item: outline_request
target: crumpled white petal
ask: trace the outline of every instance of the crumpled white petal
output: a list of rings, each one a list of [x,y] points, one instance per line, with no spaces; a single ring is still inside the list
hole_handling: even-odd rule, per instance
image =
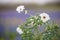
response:
[[[21,12],[25,9],[23,5],[19,6],[18,6],[16,10],[19,14]]]
[[[44,23],[49,20],[50,20],[50,18],[48,14],[46,13],[42,13],[39,15],[41,18],[41,19]]]
[[[19,34],[22,34],[23,33],[22,28],[21,30],[18,26],[16,30]]]
[[[27,10],[25,10],[25,14],[27,14]]]

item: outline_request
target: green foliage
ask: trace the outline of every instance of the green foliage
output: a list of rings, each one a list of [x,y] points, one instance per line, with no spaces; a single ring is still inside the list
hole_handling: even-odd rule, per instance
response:
[[[5,38],[4,37],[0,37],[0,40],[5,40]]]
[[[7,40],[15,40],[16,36],[16,32],[10,32],[6,31],[5,33],[5,37],[7,37],[3,40],[9,39]]]
[[[18,26],[23,30],[24,33],[21,35],[22,39],[23,40],[60,40],[59,36],[60,37],[59,31],[59,27],[55,24],[53,22],[51,26],[48,22],[44,23],[42,21],[40,17],[41,16],[34,16],[29,18],[28,18],[26,22],[22,25]],[[45,26],[45,30],[42,32],[39,31],[38,26],[39,24],[40,26],[40,28],[43,24],[47,25]]]
[[[9,33],[9,36],[10,40],[15,40],[16,34],[14,33]]]

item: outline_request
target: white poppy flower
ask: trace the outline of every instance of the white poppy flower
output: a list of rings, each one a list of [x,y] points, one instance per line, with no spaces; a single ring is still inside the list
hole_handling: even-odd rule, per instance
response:
[[[43,13],[38,16],[40,16],[42,21],[45,22],[49,20],[50,20],[50,18],[48,14],[47,13]]]
[[[19,6],[18,6],[16,10],[19,14],[21,12],[25,9],[23,5]]]
[[[16,30],[19,34],[22,34],[23,33],[22,28],[21,30],[18,26]]]

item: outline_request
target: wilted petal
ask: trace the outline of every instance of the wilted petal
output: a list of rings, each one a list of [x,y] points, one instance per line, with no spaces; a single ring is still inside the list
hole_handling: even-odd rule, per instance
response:
[[[21,30],[18,26],[16,30],[19,34],[22,34],[23,33],[22,28]]]

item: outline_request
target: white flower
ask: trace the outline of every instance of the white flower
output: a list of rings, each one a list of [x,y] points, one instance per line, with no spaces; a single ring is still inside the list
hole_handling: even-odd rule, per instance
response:
[[[22,28],[21,30],[18,26],[16,30],[19,34],[22,34],[23,33]]]
[[[39,15],[41,18],[41,19],[44,23],[49,20],[50,20],[50,18],[48,14],[47,13],[43,13]]]
[[[18,6],[16,10],[19,14],[21,12],[25,9],[23,5],[19,6]]]

